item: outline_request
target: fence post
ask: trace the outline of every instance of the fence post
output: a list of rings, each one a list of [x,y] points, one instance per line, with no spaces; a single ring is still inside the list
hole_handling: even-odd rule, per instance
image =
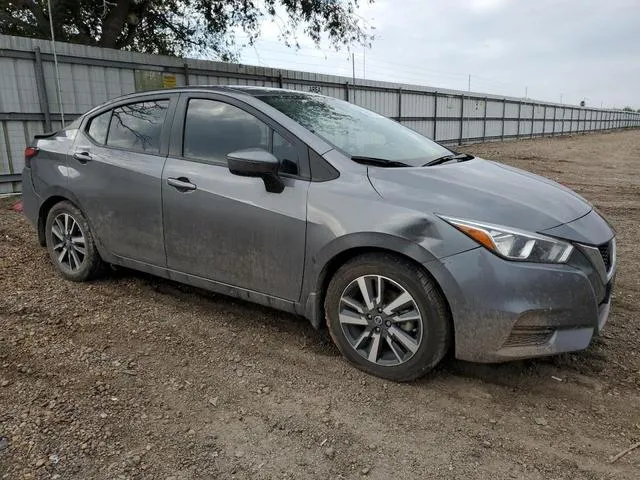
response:
[[[580,111],[577,107],[575,110],[577,114],[576,119],[576,132],[574,133],[579,133],[580,119]]]
[[[532,103],[532,112],[531,123],[531,127],[530,138],[533,138],[534,134],[534,127],[535,109],[535,104]]]
[[[589,129],[590,125],[588,121],[587,120],[587,114],[589,111],[590,110],[585,110],[584,128],[585,133],[586,132],[589,132]]]
[[[433,141],[437,141],[436,137],[437,135],[437,129],[438,107],[438,92],[434,90],[434,105],[433,126]]]
[[[570,130],[569,133],[572,134],[573,132],[573,122],[574,118],[575,108],[571,108],[570,126]]]
[[[402,121],[402,88],[398,88],[398,122],[401,123]]]
[[[541,134],[544,139],[546,127],[547,107],[546,103],[544,106],[543,121],[542,130]]]
[[[520,139],[520,129],[521,117],[522,101],[519,101],[518,113],[517,130],[516,138]]]
[[[576,111],[577,112],[576,127],[576,133],[580,133],[580,126],[581,116],[582,110],[578,108]]]
[[[283,88],[283,79],[282,72],[280,71],[278,76],[278,80],[279,88]]]
[[[483,144],[485,142],[486,134],[487,117],[488,101],[488,97],[484,97],[484,108],[483,123],[482,136],[482,140]]]
[[[345,99],[348,103],[350,100],[349,83],[347,80],[345,83]]]
[[[35,47],[34,51],[35,55],[35,73],[37,90],[41,113],[44,114],[45,131],[50,132],[52,128],[51,118],[46,88],[41,52],[39,47]]]
[[[185,85],[188,86],[190,85],[189,76],[189,68],[188,63],[185,62],[183,65],[184,74],[185,80]]]
[[[555,136],[556,125],[557,111],[557,107],[558,106],[554,105],[554,110],[552,128],[552,137]]]
[[[580,120],[582,119],[581,118],[583,111],[581,108],[578,108],[577,113],[578,113],[577,118],[577,124],[576,133],[579,133],[583,131],[581,130],[580,129],[580,125],[581,121],[583,122],[583,130],[584,128],[584,120]]]
[[[502,120],[501,133],[501,141],[504,141],[505,131],[505,126],[506,106],[506,98],[503,98]]]
[[[570,128],[569,133],[572,134],[573,132],[573,123],[575,110],[576,109],[572,108],[570,110],[571,113],[570,118]]]
[[[464,119],[464,94],[461,94],[461,99],[460,120],[460,130],[459,145],[462,145],[463,141],[463,137]]]

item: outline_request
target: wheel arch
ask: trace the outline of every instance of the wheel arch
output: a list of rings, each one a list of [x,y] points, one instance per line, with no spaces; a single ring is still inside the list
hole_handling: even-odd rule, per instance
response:
[[[105,258],[106,251],[100,240],[97,236],[91,220],[83,208],[77,196],[67,189],[60,187],[52,187],[45,192],[43,196],[45,199],[40,205],[38,210],[37,229],[38,240],[41,246],[46,246],[46,234],[45,230],[47,217],[49,212],[53,206],[62,201],[67,201],[71,203],[80,210],[89,225],[91,229],[96,246],[101,257]]]
[[[322,262],[315,263],[321,266],[314,271],[314,280],[304,306],[304,315],[316,329],[324,328],[324,300],[330,280],[338,269],[353,258],[368,253],[376,253],[392,255],[405,259],[421,270],[431,278],[442,296],[446,307],[451,327],[452,342],[455,343],[455,325],[449,300],[441,284],[436,277],[424,264],[437,259],[432,254],[415,243],[405,239],[386,234],[366,234],[362,235],[350,235],[334,241],[335,245],[328,245],[317,259],[323,258]]]
[[[45,233],[46,220],[50,210],[54,207],[53,206],[62,201],[72,201],[66,197],[61,194],[52,194],[51,196],[47,197],[45,201],[43,201],[38,210],[37,229],[38,241],[41,246],[46,246],[46,231]]]

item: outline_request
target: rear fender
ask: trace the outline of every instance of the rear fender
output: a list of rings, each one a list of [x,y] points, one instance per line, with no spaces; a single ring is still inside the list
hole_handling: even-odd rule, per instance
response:
[[[45,236],[45,231],[46,219],[48,212],[52,206],[61,201],[66,200],[74,204],[82,213],[90,227],[97,249],[102,259],[108,262],[111,257],[100,240],[95,233],[95,229],[90,218],[86,214],[81,203],[76,195],[69,190],[61,186],[51,186],[44,191],[41,197],[42,201],[39,206],[38,223],[37,221],[38,238],[42,246],[46,245]]]

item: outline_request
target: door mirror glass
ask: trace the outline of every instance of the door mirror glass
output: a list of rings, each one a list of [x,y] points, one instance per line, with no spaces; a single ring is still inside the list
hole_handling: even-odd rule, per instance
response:
[[[259,177],[263,179],[267,191],[275,193],[281,193],[284,188],[284,184],[278,173],[280,163],[276,157],[264,149],[254,148],[248,149],[238,150],[227,154],[228,167],[231,173],[241,176],[254,177]]]

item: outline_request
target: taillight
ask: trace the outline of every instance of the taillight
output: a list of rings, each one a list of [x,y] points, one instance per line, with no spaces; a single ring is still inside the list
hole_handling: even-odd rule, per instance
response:
[[[31,166],[31,160],[38,154],[39,150],[37,147],[27,147],[24,152],[25,158],[25,167],[30,168]]]

